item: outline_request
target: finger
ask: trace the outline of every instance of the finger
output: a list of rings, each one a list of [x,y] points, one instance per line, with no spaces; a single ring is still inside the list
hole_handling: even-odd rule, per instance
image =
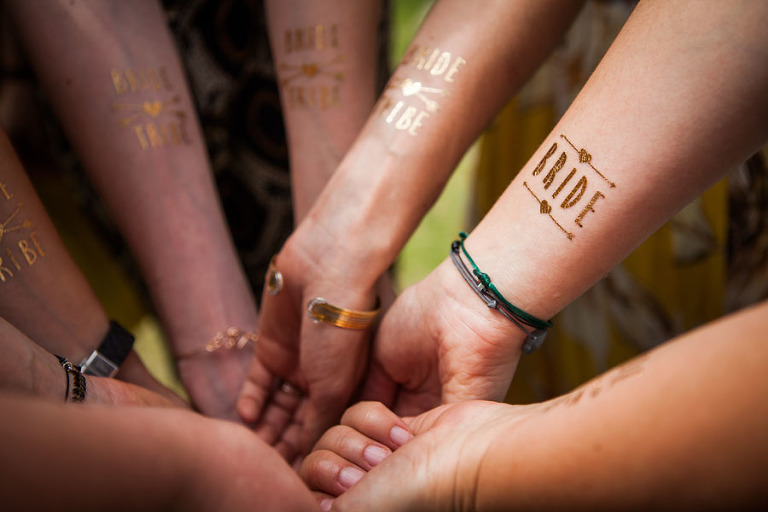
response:
[[[271,385],[273,380],[272,376],[260,363],[255,357],[244,382],[236,403],[236,409],[238,414],[245,423],[252,424],[257,421],[267,401],[271,391]]]
[[[291,419],[293,420],[282,432],[280,438],[274,445],[275,449],[292,465],[309,452],[311,444],[305,441],[307,437],[304,428],[300,414]]]
[[[393,406],[393,411],[400,416],[415,416],[434,408],[442,404],[442,390],[438,387],[434,389],[430,388],[422,389],[415,391],[409,391],[401,388]]]
[[[391,455],[392,451],[389,447],[370,438],[351,427],[339,425],[328,430],[320,439],[313,449],[317,451],[327,450],[335,453],[366,471],[371,469]]]
[[[296,398],[279,397],[284,393],[276,391],[271,402],[266,406],[257,423],[254,425],[253,430],[260,438],[270,445],[274,445],[281,437],[284,431],[291,422],[299,403]],[[293,403],[285,403],[290,400]]]
[[[330,511],[334,501],[335,497],[328,494],[316,491],[312,492],[320,507],[320,511],[326,512]]]
[[[351,427],[369,438],[382,444],[393,450],[408,442],[413,436],[407,425],[402,419],[379,402],[361,402],[349,408],[342,417],[341,424]]]
[[[374,360],[371,364],[368,374],[363,384],[360,396],[361,401],[378,401],[391,408],[394,404],[395,398],[397,391],[397,384],[387,373],[378,360]]]
[[[299,469],[299,475],[311,490],[323,492],[333,496],[339,496],[358,482],[367,473],[363,469],[331,451],[315,451],[308,455]]]

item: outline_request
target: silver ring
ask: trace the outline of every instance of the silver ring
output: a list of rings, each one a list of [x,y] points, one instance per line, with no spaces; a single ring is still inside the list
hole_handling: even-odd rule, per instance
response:
[[[277,383],[277,389],[282,392],[288,395],[292,396],[296,398],[300,398],[304,396],[304,392],[298,387],[286,381],[281,378],[278,378]]]

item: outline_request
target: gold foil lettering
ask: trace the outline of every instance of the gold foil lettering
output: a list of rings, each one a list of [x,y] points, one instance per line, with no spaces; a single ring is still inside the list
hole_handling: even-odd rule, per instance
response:
[[[0,259],[0,282],[6,282],[6,274],[8,278],[13,277],[13,272],[9,269],[7,267],[3,266],[3,261],[1,256]]]
[[[30,241],[31,239],[33,243],[37,250],[39,255],[42,257],[46,256],[47,254],[43,249],[38,239],[37,238],[37,233],[32,231],[29,235]]]
[[[453,83],[455,79],[453,78],[458,71],[460,66],[466,65],[467,61],[461,57],[457,57],[446,74],[444,78],[445,82]]]
[[[537,176],[543,169],[546,164],[547,160],[554,154],[558,146],[556,141],[550,148],[533,171],[533,176]]]
[[[592,197],[586,206],[575,220],[575,222],[579,227],[583,227],[582,222],[583,218],[587,215],[588,212],[595,212],[593,207],[596,202],[601,198],[605,197],[602,192],[598,191]]]
[[[415,137],[417,135],[416,130],[422,126],[422,121],[430,115],[427,112],[421,111],[416,116],[413,121],[413,122],[407,132]]]
[[[580,200],[584,193],[586,189],[587,185],[587,178],[583,175],[560,206],[565,209],[570,208],[576,204]]]
[[[562,169],[565,164],[567,157],[565,152],[563,152],[548,173],[544,179],[544,188],[547,190],[554,180],[557,173]]]
[[[144,134],[144,129],[142,125],[134,125],[134,131],[139,141],[140,145],[143,150],[148,149],[149,144]]]
[[[8,257],[16,268],[17,270],[21,270],[21,267],[18,261],[13,254],[10,249],[6,249],[6,253]]]
[[[0,182],[0,192],[2,193],[6,200],[11,200],[9,199],[13,198],[13,194],[9,192],[8,191],[5,184],[4,184]]]
[[[29,266],[34,265],[38,257],[37,253],[30,247],[27,240],[18,240],[17,244],[22,254],[25,258]]]
[[[403,106],[405,104],[401,101],[399,101],[395,106],[387,117],[386,120],[387,123],[392,123],[395,118],[397,114]]]
[[[570,240],[574,240],[575,234],[565,229],[566,221],[566,216],[573,215],[567,211],[578,206],[578,215],[570,218],[579,228],[583,228],[583,220],[590,212],[595,213],[594,205],[598,200],[606,198],[605,187],[615,188],[615,183],[608,178],[592,164],[593,155],[584,148],[578,148],[562,133],[560,137],[567,142],[569,146],[563,146],[563,151],[541,181],[540,191],[548,190],[552,185],[556,185],[551,197],[556,199],[566,187],[571,185],[575,176],[580,175],[577,181],[571,188],[564,200],[559,205],[559,209],[545,200],[541,199],[532,186],[526,182],[522,183],[539,204],[539,212],[548,216],[553,222]],[[558,151],[558,142],[553,142],[536,166],[532,172],[532,176],[539,176],[545,168],[549,160]],[[575,163],[570,172],[563,178],[560,172],[564,167],[567,161]],[[591,172],[601,179],[587,178]],[[585,206],[583,202],[586,196],[590,198]]]
[[[451,59],[451,54],[447,52],[443,52],[430,70],[430,74],[434,76],[438,76],[443,74],[447,69],[450,63]]]
[[[558,187],[552,195],[553,199],[557,197],[563,188],[569,183],[572,178],[576,173],[576,169],[574,168],[568,175],[565,179]]]

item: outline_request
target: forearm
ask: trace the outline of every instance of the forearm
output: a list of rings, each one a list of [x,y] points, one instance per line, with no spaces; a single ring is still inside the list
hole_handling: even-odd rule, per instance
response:
[[[372,282],[389,265],[438,194],[460,157],[497,110],[527,78],[552,48],[578,9],[580,3],[555,1],[530,3],[490,2],[481,9],[471,3],[445,0],[436,4],[414,40],[362,131],[308,216],[309,221],[299,228],[316,230],[328,235],[320,252],[333,261],[337,240],[346,239],[344,249],[355,248],[354,258],[365,261],[364,275],[352,276],[360,283]]]
[[[766,5],[754,2],[727,3],[701,2],[678,5],[660,2],[642,2],[574,104],[467,241],[467,248],[479,266],[514,305],[542,318],[549,318],[604,275],[665,220],[733,166],[743,161],[766,140],[765,120],[768,108],[763,89],[768,81],[765,70],[754,66],[768,53],[768,40],[753,21],[766,14]],[[442,272],[460,286],[461,280],[447,261]],[[476,300],[468,289],[466,301]]]
[[[69,358],[78,363],[96,348],[108,329],[108,321],[102,308],[89,285],[69,255],[41,203],[5,134],[0,132],[0,235],[0,315],[45,349]]]
[[[55,356],[27,337],[18,329],[0,317],[0,388],[5,391],[61,403],[72,399],[74,386],[73,377],[67,375],[66,370]],[[167,392],[168,397],[157,394],[142,387],[104,377],[86,376],[84,402],[88,404],[131,404],[166,407],[184,405],[173,393]],[[77,365],[78,361],[72,360],[73,365]]]
[[[360,131],[375,102],[378,40],[378,24],[381,8],[380,1],[335,0],[321,4],[297,0],[285,1],[266,1],[270,40],[280,86],[281,102],[287,131],[295,218],[297,224],[306,214]]]
[[[31,59],[57,113],[100,194],[106,200],[142,268],[158,310],[178,354],[200,350],[215,333],[231,326],[244,330],[255,329],[256,315],[254,304],[238,262],[221,212],[191,98],[161,9],[151,0],[128,2],[105,0],[85,3],[52,2],[45,17],[29,2],[7,1]]]
[[[768,499],[765,489],[764,462],[768,456],[768,415],[763,405],[768,397],[765,370],[768,365],[768,352],[764,340],[768,303],[691,333],[644,356],[638,358],[562,397],[540,405],[541,410],[512,430],[496,435],[496,449],[488,452],[479,472],[476,506],[478,510],[516,509],[581,510],[715,509],[747,507]]]
[[[13,467],[0,484],[6,505],[10,509],[71,510],[108,510],[113,508],[151,510],[173,510],[200,463],[198,459],[205,448],[197,448],[208,433],[200,428],[199,420],[190,413],[165,410],[161,412],[137,408],[106,409],[100,408],[70,408],[2,394],[0,401],[5,412],[0,427],[4,441],[0,445],[1,458]]]

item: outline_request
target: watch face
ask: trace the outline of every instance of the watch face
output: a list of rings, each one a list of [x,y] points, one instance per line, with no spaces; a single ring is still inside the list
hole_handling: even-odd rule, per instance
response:
[[[112,377],[118,372],[118,366],[108,359],[103,356],[98,351],[94,351],[91,355],[81,366],[81,370],[83,374],[104,377]]]

